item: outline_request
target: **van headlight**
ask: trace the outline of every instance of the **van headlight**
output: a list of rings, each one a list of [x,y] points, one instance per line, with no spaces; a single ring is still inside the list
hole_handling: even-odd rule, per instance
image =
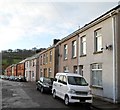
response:
[[[67,92],[71,94],[76,94],[76,91],[74,89],[71,89]]]

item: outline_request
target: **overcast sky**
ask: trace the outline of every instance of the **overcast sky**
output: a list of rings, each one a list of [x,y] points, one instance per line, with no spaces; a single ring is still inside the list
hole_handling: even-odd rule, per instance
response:
[[[114,2],[108,0],[108,2],[95,2],[95,0],[90,2],[87,2],[87,0],[82,1],[78,0],[75,2],[68,0],[71,2],[64,2],[61,0],[61,2],[55,2],[60,0],[50,0],[53,2],[49,2],[46,0],[42,0],[45,1],[39,0],[0,0],[0,52],[1,50],[14,49],[12,50],[19,49],[32,49],[33,47],[40,48],[46,48],[53,44],[53,39],[60,39],[65,37],[73,32],[79,28],[79,26],[81,27],[108,11],[114,7],[118,5],[118,0],[114,0]]]

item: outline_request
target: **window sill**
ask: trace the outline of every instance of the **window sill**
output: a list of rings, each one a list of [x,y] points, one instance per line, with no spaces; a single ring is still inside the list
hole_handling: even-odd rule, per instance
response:
[[[68,60],[69,59],[65,58],[64,61]]]
[[[84,54],[82,55],[79,56],[81,57],[86,57],[88,55]]]
[[[91,88],[99,89],[103,90],[103,87],[101,86],[90,85]]]
[[[76,59],[76,56],[73,56],[72,59]]]
[[[102,51],[97,51],[92,54],[99,54],[104,52]]]

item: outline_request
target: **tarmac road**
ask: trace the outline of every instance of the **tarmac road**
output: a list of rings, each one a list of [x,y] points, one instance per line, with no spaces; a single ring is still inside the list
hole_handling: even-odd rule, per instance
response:
[[[53,99],[51,94],[43,93],[45,94],[40,93],[40,91],[37,91],[35,85],[35,83],[27,82],[17,82],[5,80],[1,80],[0,78],[0,85],[2,82],[2,109],[5,110],[9,110],[14,109],[12,110],[16,109],[15,110],[21,109],[19,110],[24,109],[25,109],[29,110],[27,109],[33,110],[34,108],[34,110],[38,109],[40,110],[40,108],[43,109],[49,109],[47,110],[53,109],[58,110],[56,109],[72,110],[76,109],[76,110],[80,109],[78,110],[90,110],[86,104],[71,104],[70,106],[66,106],[64,105],[64,101],[58,98],[57,99]]]

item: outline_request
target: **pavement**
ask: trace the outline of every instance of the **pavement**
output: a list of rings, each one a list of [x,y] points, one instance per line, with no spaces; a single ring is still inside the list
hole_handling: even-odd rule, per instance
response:
[[[120,110],[120,102],[119,104],[115,104],[110,102],[101,100],[102,99],[96,98],[94,96],[93,100],[92,107],[94,110]]]

